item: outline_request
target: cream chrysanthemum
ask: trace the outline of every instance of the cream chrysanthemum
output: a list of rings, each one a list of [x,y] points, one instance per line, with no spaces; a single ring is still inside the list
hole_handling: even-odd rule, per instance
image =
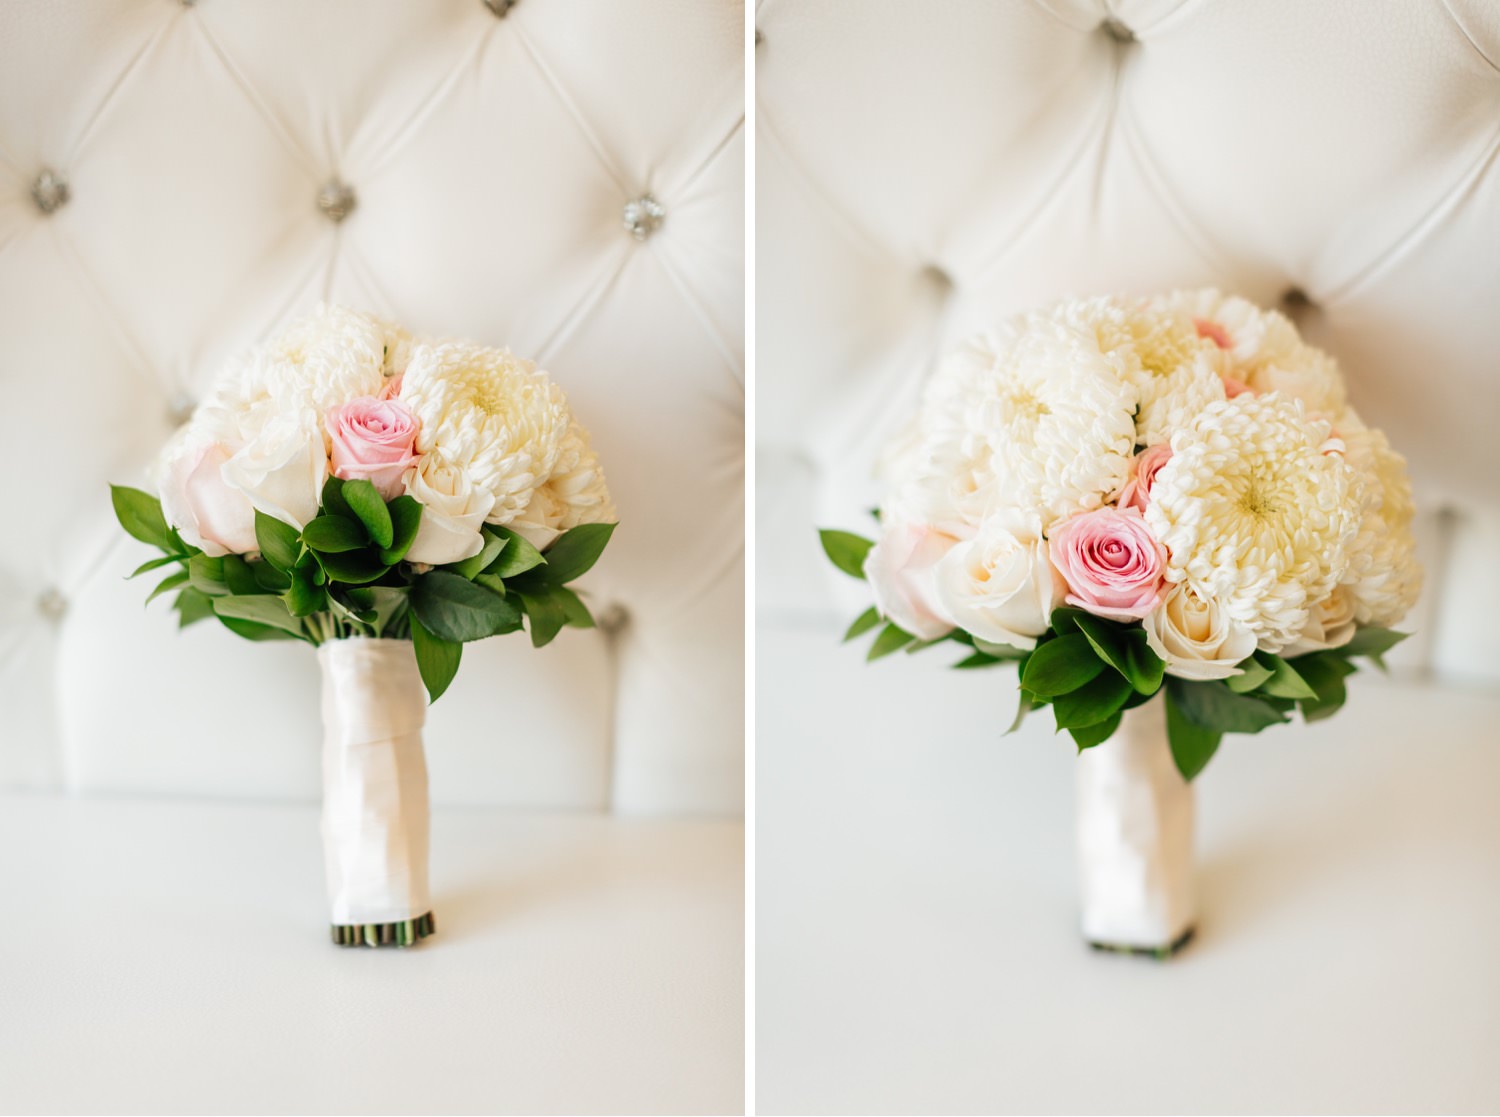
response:
[[[1211,288],[1193,291],[1176,291],[1155,301],[1155,305],[1189,316],[1196,330],[1224,350],[1229,361],[1228,374],[1246,383],[1256,370],[1268,363],[1285,363],[1303,345],[1294,324],[1280,312],[1264,310],[1247,300],[1236,296],[1226,296]]]
[[[1246,395],[1212,405],[1172,438],[1172,457],[1156,475],[1146,513],[1148,525],[1169,551],[1168,581],[1190,581],[1198,594],[1218,601],[1232,618],[1252,628],[1261,649],[1274,652],[1294,641],[1306,626],[1309,603],[1325,598],[1344,575],[1348,564],[1347,549],[1360,525],[1358,479],[1330,439],[1328,423],[1307,418],[1299,403],[1274,394],[1262,397]]]
[[[256,359],[260,379],[272,397],[284,404],[306,405],[321,413],[354,398],[378,393],[383,382],[387,333],[378,319],[334,305],[323,305],[285,328]]]
[[[611,523],[617,520],[616,510],[608,489],[603,470],[591,446],[588,432],[574,419],[569,426],[554,470],[546,482],[535,490],[527,506],[508,526],[524,536],[540,549],[548,546],[562,533],[587,523]]]
[[[1416,542],[1411,528],[1415,510],[1404,458],[1391,448],[1384,432],[1365,427],[1352,408],[1340,417],[1337,430],[1347,446],[1346,459],[1363,481],[1360,528],[1349,548],[1350,562],[1342,580],[1353,600],[1355,622],[1364,625],[1390,626],[1398,622],[1415,603],[1422,587],[1422,571],[1416,560]]]
[[[1131,304],[1111,299],[1095,299],[1060,307],[1063,316],[1090,330],[1117,375],[1134,388],[1140,405],[1135,420],[1137,442],[1148,447],[1168,440],[1173,432],[1187,425],[1204,408],[1225,398],[1223,379],[1225,360],[1218,346],[1210,339],[1200,335],[1190,314],[1163,305]]]
[[[464,341],[414,347],[399,398],[422,422],[415,448],[424,454],[436,447],[478,487],[495,498],[486,520],[495,524],[507,524],[525,509],[535,489],[546,482],[556,468],[571,418],[563,393],[534,365],[503,350],[488,349]]]
[[[1115,374],[1091,332],[1046,316],[1031,316],[967,343],[943,363],[928,387],[923,409],[920,443],[907,460],[917,477],[948,478],[951,489],[946,498],[973,524],[997,508],[1010,507],[1040,514],[1044,525],[1076,512],[1099,507],[1126,479],[1134,443],[1136,392]]]

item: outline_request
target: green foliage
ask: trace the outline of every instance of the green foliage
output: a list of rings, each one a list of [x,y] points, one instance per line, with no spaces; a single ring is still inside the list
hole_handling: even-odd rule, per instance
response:
[[[146,600],[147,605],[161,595],[186,584],[189,578],[189,572],[183,568],[170,574],[154,588]]]
[[[533,646],[539,648],[551,642],[566,623],[567,618],[561,602],[551,591],[540,594],[518,594],[524,609]]]
[[[1216,751],[1222,737],[1221,731],[1203,726],[1187,715],[1176,700],[1176,690],[1169,681],[1166,696],[1166,721],[1169,746],[1176,766],[1185,780],[1191,781],[1202,771]]]
[[[854,620],[843,636],[843,642],[847,642],[878,626],[882,620],[876,607],[872,606]]]
[[[441,639],[459,643],[517,630],[521,625],[521,612],[513,602],[458,575],[441,570],[434,570],[417,579],[411,592],[411,609],[416,618],[429,633]]]
[[[306,523],[301,534],[302,541],[311,549],[321,555],[349,552],[363,549],[368,541],[367,533],[358,520],[335,514],[323,514]]]
[[[562,534],[546,552],[544,576],[550,585],[561,585],[582,576],[592,568],[610,540],[617,525],[612,522],[580,525]]]
[[[401,495],[387,505],[392,524],[392,543],[379,550],[378,559],[382,563],[390,567],[403,560],[415,539],[420,525],[422,505],[411,496]]]
[[[819,535],[825,553],[837,568],[853,577],[863,580],[865,576],[863,567],[867,554],[873,545],[873,541],[849,532],[830,529],[820,529]]]
[[[446,690],[456,674],[461,660],[462,646],[459,642],[446,640],[429,632],[414,615],[411,619],[411,635],[420,675],[429,694],[429,702],[435,702]]]
[[[284,572],[290,572],[295,566],[302,550],[298,531],[290,525],[256,510],[254,514],[256,538],[263,558],[275,568]]]
[[[498,558],[484,572],[505,579],[516,577],[548,562],[537,548],[522,536],[508,528],[485,525],[486,533],[495,534],[506,542]]]
[[[899,650],[912,642],[916,638],[893,623],[887,623],[878,634],[867,655],[867,661],[873,661]]]
[[[1070,728],[1069,732],[1072,737],[1079,752],[1097,746],[1112,736],[1119,726],[1123,716],[1122,712],[1118,712],[1093,725],[1082,727]]]
[[[124,529],[135,538],[171,554],[181,553],[184,548],[181,541],[166,523],[158,499],[140,490],[123,486],[110,485],[112,502],[117,518]]]
[[[270,595],[257,594],[248,596],[234,595],[216,597],[213,601],[213,610],[221,618],[246,621],[281,630],[300,639],[308,638],[302,620],[292,616],[280,598]]]
[[[1184,716],[1197,725],[1224,733],[1254,733],[1288,719],[1271,704],[1258,697],[1236,694],[1221,681],[1191,681],[1168,677],[1166,684],[1168,695]]]
[[[1105,663],[1093,654],[1088,639],[1080,632],[1073,632],[1040,644],[1028,659],[1021,677],[1021,685],[1033,694],[1043,697],[1050,697],[1071,692],[1092,680],[1105,668]]]
[[[1132,684],[1115,670],[1103,670],[1089,681],[1068,693],[1055,696],[1052,703],[1057,729],[1079,729],[1095,726],[1119,713],[1132,692]]]
[[[384,500],[370,481],[363,479],[345,481],[342,492],[343,498],[364,528],[368,538],[377,548],[390,548],[394,542],[392,518]]]
[[[484,545],[478,554],[447,567],[452,572],[472,581],[495,562],[500,553],[507,545],[506,537],[490,532],[484,532]]]

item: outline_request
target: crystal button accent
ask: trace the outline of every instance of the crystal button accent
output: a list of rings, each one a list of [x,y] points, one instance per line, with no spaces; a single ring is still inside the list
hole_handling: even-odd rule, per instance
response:
[[[493,13],[498,18],[505,18],[509,13],[521,0],[483,0],[483,2]]]
[[[1121,44],[1130,44],[1136,42],[1137,38],[1134,32],[1117,18],[1109,17],[1099,27],[1108,37]]]
[[[48,587],[37,599],[37,610],[49,620],[58,621],[67,613],[68,604],[67,600],[56,587]]]
[[[629,614],[623,606],[617,603],[613,603],[601,610],[595,619],[596,627],[606,635],[615,635],[623,629],[629,620]]]
[[[644,241],[664,222],[665,210],[651,195],[647,194],[633,201],[626,203],[623,209],[623,227],[638,241]]]
[[[171,397],[168,403],[168,417],[173,426],[181,426],[189,421],[192,417],[197,405],[196,400],[184,392],[180,392]]]
[[[37,206],[43,214],[50,214],[69,201],[70,189],[66,180],[50,169],[43,169],[33,183],[31,190],[31,194]]]
[[[353,189],[335,178],[320,188],[316,199],[318,209],[330,220],[335,223],[341,222],[356,208],[357,200]]]

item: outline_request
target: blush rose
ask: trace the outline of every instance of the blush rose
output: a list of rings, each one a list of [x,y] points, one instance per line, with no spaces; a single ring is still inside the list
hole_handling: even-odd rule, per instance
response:
[[[1119,508],[1135,508],[1143,513],[1149,501],[1150,490],[1158,472],[1173,455],[1170,445],[1164,442],[1148,448],[1132,459],[1130,479],[1121,491],[1118,500]]]
[[[1051,529],[1049,557],[1069,587],[1066,601],[1096,615],[1123,621],[1137,620],[1147,615],[1160,604],[1163,573],[1167,558],[1166,551],[1147,526],[1139,510],[1105,507],[1071,517]]]
[[[325,423],[331,442],[332,473],[342,480],[366,479],[371,482],[385,500],[390,500],[402,492],[402,476],[416,459],[414,447],[420,424],[415,415],[400,400],[360,397],[328,410]]]

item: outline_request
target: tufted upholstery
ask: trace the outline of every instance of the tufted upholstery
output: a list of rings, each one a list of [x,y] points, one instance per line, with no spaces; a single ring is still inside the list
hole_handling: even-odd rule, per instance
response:
[[[120,580],[143,555],[112,525],[105,481],[140,482],[143,469],[229,355],[323,298],[392,317],[419,332],[464,335],[536,358],[564,385],[600,449],[623,519],[607,561],[585,582],[604,625],[534,653],[521,637],[469,646],[458,682],[430,715],[428,740],[436,801],[736,813],[742,804],[743,495],[743,12],[734,3],[456,0],[91,0],[87,3],[16,0],[0,9],[0,361],[10,462],[0,563],[0,784],[92,790],[305,798],[317,793],[316,671],[307,647],[248,645],[206,625],[179,635],[161,604],[142,613],[143,585]]]
[[[1341,359],[1355,405],[1409,457],[1417,487],[1430,584],[1402,662],[1455,679],[1500,685],[1500,601],[1491,558],[1500,535],[1500,443],[1493,431],[1500,414],[1500,265],[1500,6],[1481,0],[1256,0],[1052,0],[913,4],[767,0],[757,10],[758,600],[768,623],[848,610],[859,594],[820,560],[811,523],[868,527],[857,511],[875,502],[871,465],[940,350],[1001,316],[1063,295],[1213,285],[1289,311],[1309,336]]]

